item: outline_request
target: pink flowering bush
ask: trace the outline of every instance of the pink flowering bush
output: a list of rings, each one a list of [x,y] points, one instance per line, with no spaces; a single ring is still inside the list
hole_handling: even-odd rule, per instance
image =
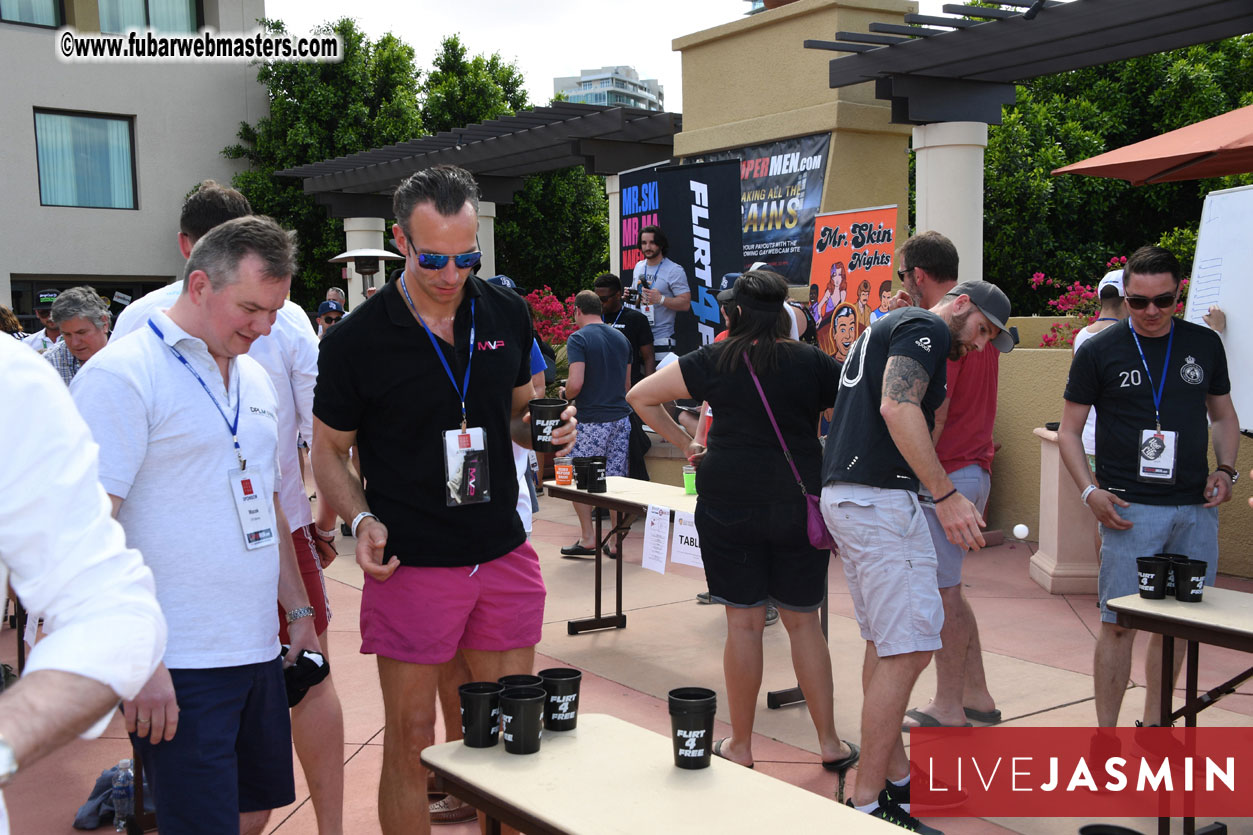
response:
[[[533,310],[535,331],[539,339],[555,347],[563,345],[577,328],[573,320],[575,311],[573,295],[568,296],[563,302],[554,295],[547,284],[540,289],[534,290],[524,297]]]

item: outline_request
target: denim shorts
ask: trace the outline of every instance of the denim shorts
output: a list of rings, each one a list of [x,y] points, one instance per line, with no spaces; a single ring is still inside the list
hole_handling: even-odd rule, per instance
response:
[[[929,496],[920,494],[920,501],[938,559],[937,575],[939,588],[947,588],[960,585],[963,559],[968,549],[954,544],[949,541],[937,516],[934,504]],[[974,463],[950,473],[949,478],[962,496],[971,501],[982,515],[986,505],[990,490],[990,473]]]
[[[879,657],[939,649],[944,616],[937,583],[937,556],[916,494],[910,491],[836,482],[823,487],[821,503],[824,518],[839,548],[862,638],[872,642]]]
[[[1152,505],[1132,503],[1128,508],[1115,507],[1121,518],[1133,522],[1133,527],[1127,530],[1114,530],[1101,525],[1101,561],[1098,585],[1102,622],[1115,623],[1118,617],[1106,607],[1107,600],[1138,593],[1137,557],[1166,553],[1182,555],[1207,562],[1206,585],[1210,587],[1215,581],[1218,556],[1218,516],[1216,507],[1206,508],[1199,504],[1177,505]]]

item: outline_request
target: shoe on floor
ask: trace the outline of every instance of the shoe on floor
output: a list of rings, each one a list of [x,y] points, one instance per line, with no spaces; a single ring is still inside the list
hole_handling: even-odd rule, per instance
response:
[[[917,723],[917,727],[931,728],[946,727],[972,727],[972,723],[966,722],[958,726],[951,726],[943,724],[933,716],[917,708],[906,710],[905,716],[912,719]],[[909,732],[914,726],[902,724],[901,728],[903,732]]]
[[[773,604],[767,604],[766,610],[765,625],[768,626],[775,624],[779,619],[778,609]]]
[[[859,761],[860,754],[860,750],[858,745],[847,740],[841,740],[850,748],[850,754],[842,759],[831,761],[823,761],[822,765],[825,770],[836,772],[841,772],[850,768]]]
[[[1000,710],[995,708],[989,711],[982,711],[968,707],[964,707],[965,716],[971,720],[990,725],[994,725],[999,724],[1002,720],[1002,714]]]
[[[430,818],[433,825],[462,823],[475,820],[477,816],[477,810],[463,801],[451,795],[446,795],[441,799],[430,803],[429,808]]]
[[[341,535],[345,537],[352,537],[352,529],[350,525],[346,522],[340,524],[340,529]]]
[[[908,831],[919,833],[923,835],[943,835],[943,831],[930,826],[911,816],[908,812],[892,801],[886,790],[879,793],[878,807],[869,813],[871,817],[875,817],[900,827]],[[847,801],[847,805],[851,807],[856,806],[851,799]]]
[[[963,791],[924,774],[924,778],[932,781],[937,799],[933,800],[928,805],[934,808],[949,808],[968,801],[969,795]],[[907,813],[911,813],[911,789],[912,781],[902,786],[895,785],[890,780],[886,780],[884,792],[888,795],[889,799]]]
[[[713,604],[710,591],[706,591],[697,594],[696,597],[697,602],[701,604]]]
[[[573,545],[562,547],[560,550],[561,555],[566,557],[581,556],[594,557],[597,553],[596,549],[583,546],[577,540]]]

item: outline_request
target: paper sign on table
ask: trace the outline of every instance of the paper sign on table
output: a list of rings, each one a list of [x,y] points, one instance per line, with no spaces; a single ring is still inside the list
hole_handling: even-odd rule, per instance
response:
[[[699,540],[693,514],[684,512],[676,511],[671,546],[671,560],[676,563],[703,569]]]
[[[670,530],[669,508],[649,504],[645,520],[645,528],[642,559],[642,567],[661,574],[665,574],[667,548]]]

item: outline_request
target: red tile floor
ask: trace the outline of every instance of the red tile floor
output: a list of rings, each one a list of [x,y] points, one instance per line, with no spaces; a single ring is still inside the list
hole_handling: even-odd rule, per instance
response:
[[[641,535],[627,539],[624,588],[628,628],[569,636],[564,622],[592,612],[592,561],[561,559],[558,548],[575,540],[578,526],[568,504],[544,498],[532,539],[541,559],[549,594],[537,668],[560,665],[583,669],[581,710],[609,713],[661,733],[669,732],[665,692],[676,686],[694,684],[715,688],[720,698],[718,736],[728,735],[721,667],[724,621],[718,607],[698,605],[693,596],[705,587],[699,570],[671,565],[664,576],[640,568]],[[1049,595],[1027,577],[1031,543],[1011,542],[969,556],[963,581],[979,623],[989,682],[1008,725],[1085,726],[1093,724],[1091,661],[1098,615],[1094,595]],[[334,616],[330,626],[333,673],[345,712],[346,833],[377,833],[376,794],[381,762],[382,702],[373,658],[359,654],[358,614],[361,574],[352,560],[352,541],[340,542],[341,557],[326,573]],[[76,742],[22,772],[5,794],[15,835],[64,835],[99,772],[129,754],[119,720],[114,721],[101,739]],[[830,797],[837,778],[819,767],[812,730],[803,706],[767,711],[762,692],[753,749],[758,771]],[[859,675],[863,651],[841,569],[835,564],[830,574],[830,641],[836,684],[836,718],[842,737],[859,739]],[[932,819],[948,833],[1076,833],[1083,819]],[[784,629],[774,625],[765,632],[765,691],[794,685]],[[317,832],[303,779],[297,768],[297,803],[274,812],[268,831],[296,835]],[[1247,685],[1202,716],[1201,725],[1253,725],[1253,685]],[[1202,654],[1202,684],[1218,683],[1248,665],[1247,655],[1208,647]],[[1137,661],[1122,718],[1128,725],[1143,706],[1142,665]],[[13,664],[16,644],[12,630],[0,630],[0,659]],[[917,684],[911,704],[925,704],[935,682],[929,669]],[[1253,591],[1253,582],[1223,577],[1219,585]],[[478,831],[473,824],[436,828],[449,835]],[[1145,833],[1155,830],[1148,819],[1121,822]],[[612,563],[606,563],[606,600],[612,603]],[[1253,831],[1253,820],[1229,821],[1235,831]]]

